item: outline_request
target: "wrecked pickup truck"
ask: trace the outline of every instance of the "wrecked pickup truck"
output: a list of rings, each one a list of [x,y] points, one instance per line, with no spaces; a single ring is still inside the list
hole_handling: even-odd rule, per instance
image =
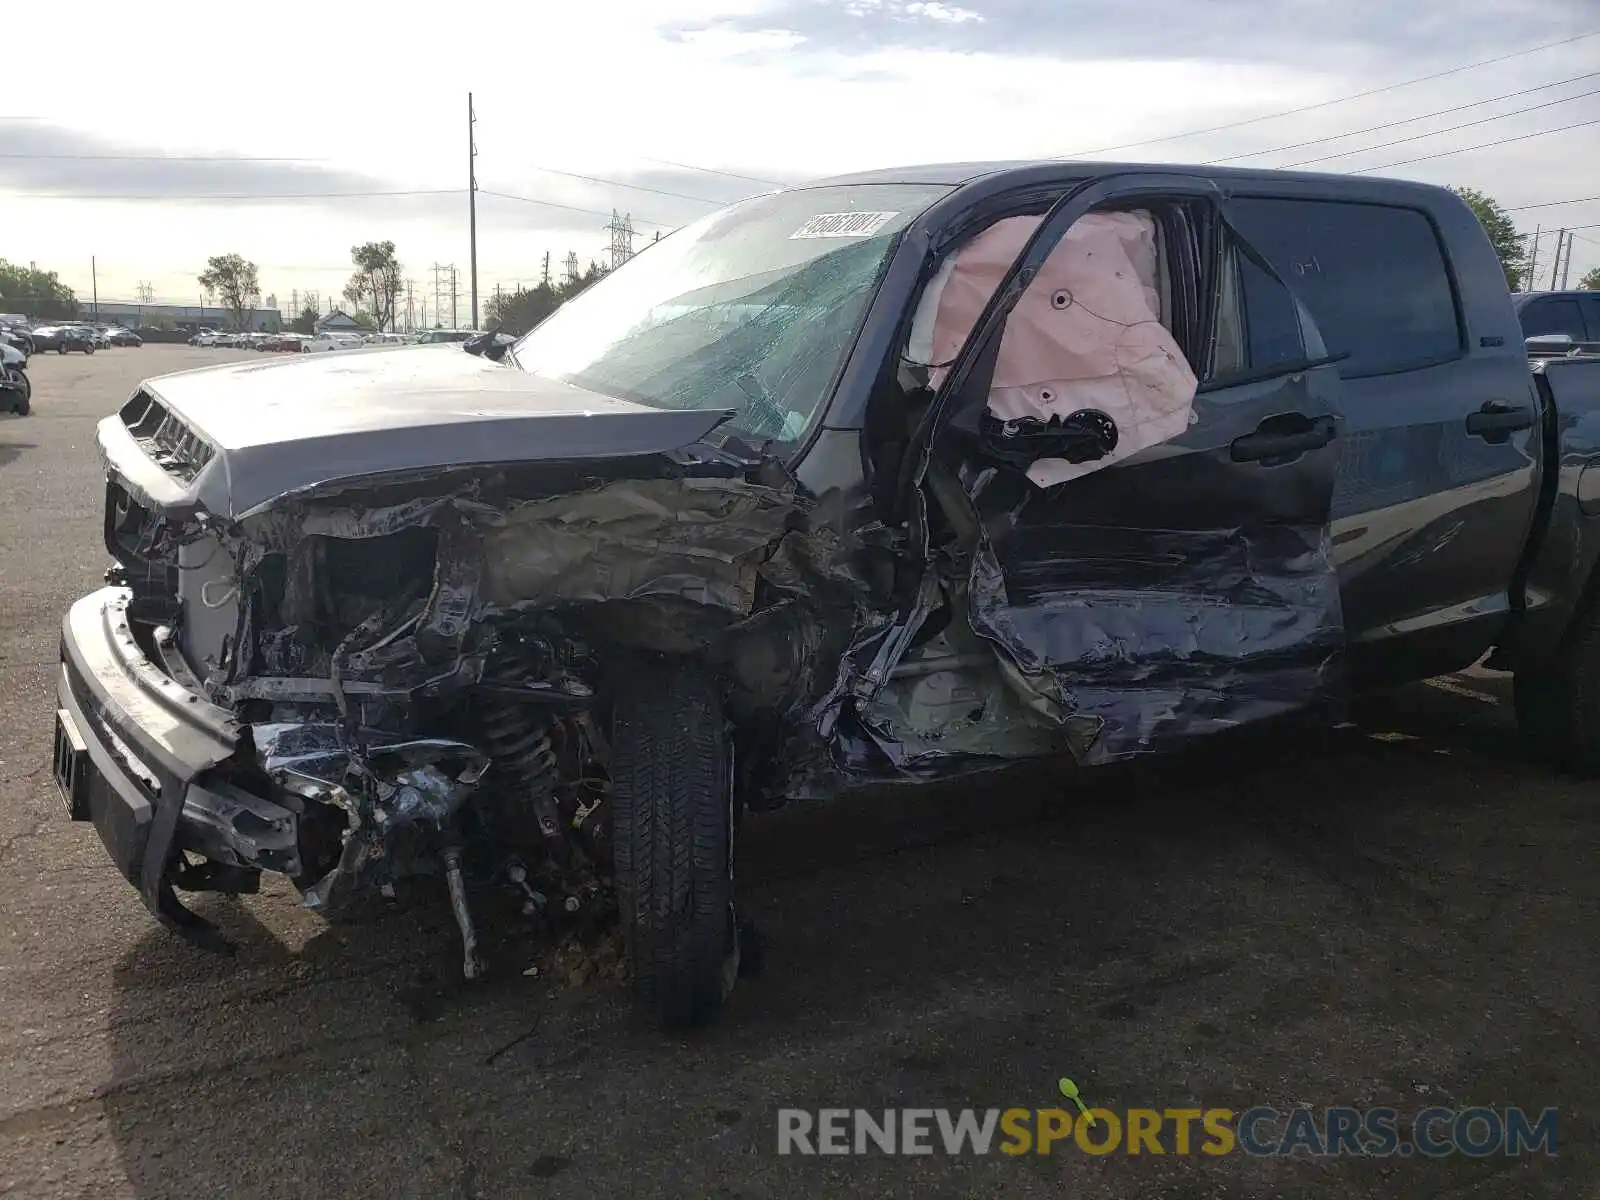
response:
[[[1528,360],[1499,261],[1467,206],[1444,190],[1403,182],[1280,173],[1053,162],[907,169],[829,181],[735,203],[653,245],[522,337],[213,367],[150,380],[100,425],[109,585],[75,603],[64,620],[54,770],[72,817],[93,821],[113,859],[160,921],[204,946],[226,943],[177,893],[255,891],[262,870],[286,874],[315,909],[419,875],[444,881],[472,978],[487,970],[478,930],[487,897],[506,896],[534,923],[619,920],[637,1000],[663,1026],[704,1022],[721,1007],[740,970],[733,841],[741,813],[867,784],[937,779],[1030,757],[1093,765],[1179,748],[1217,732],[1284,718],[1337,719],[1349,695],[1491,661],[1517,672],[1518,710],[1541,747],[1578,765],[1600,765],[1600,606],[1592,570],[1600,543],[1600,359]]]

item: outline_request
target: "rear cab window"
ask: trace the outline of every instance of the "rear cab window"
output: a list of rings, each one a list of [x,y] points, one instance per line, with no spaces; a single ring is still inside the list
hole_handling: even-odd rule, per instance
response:
[[[1385,374],[1432,366],[1463,354],[1465,342],[1453,284],[1436,229],[1424,213],[1410,208],[1368,203],[1248,197],[1235,200],[1232,213],[1240,233],[1269,261],[1310,311],[1330,353],[1348,355],[1340,365],[1345,378]],[[1293,328],[1269,276],[1250,262],[1239,263],[1247,326],[1246,338],[1252,365],[1262,366],[1302,355],[1297,321]]]
[[[1518,313],[1524,337],[1547,335],[1569,335],[1576,343],[1587,340],[1583,316],[1577,299],[1573,297],[1547,296],[1531,299],[1522,306]]]

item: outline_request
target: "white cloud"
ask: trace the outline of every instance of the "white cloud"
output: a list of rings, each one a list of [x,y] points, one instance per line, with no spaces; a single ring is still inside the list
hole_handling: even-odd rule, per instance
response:
[[[404,189],[461,189],[465,183],[465,92],[474,91],[479,112],[477,173],[481,187],[596,211],[593,215],[482,197],[478,217],[483,290],[536,277],[544,251],[600,256],[611,207],[670,226],[760,183],[662,166],[666,161],[775,180],[919,161],[1033,157],[1103,148],[1315,103],[1385,83],[1307,43],[1293,56],[1080,58],[1039,47],[974,49],[997,0],[846,0],[836,20],[891,19],[895,28],[945,30],[938,48],[887,37],[866,47],[832,43],[785,17],[790,0],[617,0],[605,5],[548,0],[483,16],[350,3],[305,12],[286,22],[208,6],[152,23],[99,15],[99,5],[80,2],[74,37],[9,59],[2,116],[48,117],[46,128],[168,154],[272,155],[315,160],[302,169]],[[372,198],[262,205],[40,200],[6,193],[7,163],[0,161],[0,255],[53,266],[87,295],[89,255],[98,256],[102,295],[128,296],[142,279],[164,294],[187,295],[207,255],[235,249],[257,259],[269,291],[336,290],[346,276],[349,246],[372,237],[394,238],[410,273],[431,292],[431,263],[467,264],[466,197]],[[1306,140],[1580,73],[1598,43],[1582,43],[1411,90],[1234,131],[1117,151],[1119,157],[1197,161]],[[1426,163],[1398,173],[1483,187],[1512,204],[1600,194],[1592,130]],[[1533,114],[1415,145],[1418,153],[1549,127]],[[85,164],[33,162],[29,190],[71,191]],[[583,182],[542,167],[706,197],[707,203]],[[1600,206],[1540,213],[1544,223],[1600,221]],[[1391,161],[1381,153],[1330,161],[1327,170]],[[115,163],[98,163],[95,186],[114,195]],[[1401,69],[1419,75],[1473,57],[1469,54]],[[1574,103],[1572,121],[1597,114],[1593,100]],[[1244,166],[1293,161],[1282,154],[1246,160]],[[1151,38],[1149,54],[1185,50]],[[0,122],[0,143],[23,126]]]

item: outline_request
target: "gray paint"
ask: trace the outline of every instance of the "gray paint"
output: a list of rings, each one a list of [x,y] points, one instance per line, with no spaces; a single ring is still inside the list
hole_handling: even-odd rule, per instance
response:
[[[218,366],[151,379],[144,386],[215,452],[187,488],[160,471],[131,439],[119,416],[108,417],[98,428],[101,452],[144,497],[175,513],[199,510],[236,520],[288,494],[326,484],[477,465],[632,456],[668,452],[692,445],[732,414],[724,410],[663,410],[604,396],[488,361],[452,345],[374,349]]]

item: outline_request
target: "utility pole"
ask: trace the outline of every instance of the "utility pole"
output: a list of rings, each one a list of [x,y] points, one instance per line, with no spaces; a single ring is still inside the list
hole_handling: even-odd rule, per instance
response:
[[[457,300],[457,273],[454,263],[449,266],[450,276],[450,290],[452,321],[450,328],[454,329],[459,327]]]
[[[1567,248],[1565,258],[1563,262],[1559,290],[1567,290],[1569,285],[1570,268],[1573,246],[1574,234],[1569,231],[1567,238]]]
[[[1557,290],[1564,243],[1568,235],[1566,229],[1560,229],[1558,233],[1556,249],[1551,271],[1551,290]]]
[[[98,322],[98,302],[97,279],[97,269],[95,256],[91,256],[92,295],[93,297],[93,319]]]
[[[542,261],[541,280],[541,287],[547,290],[550,288],[550,253],[547,249],[544,253]]]
[[[1524,290],[1531,291],[1536,289],[1538,254],[1542,231],[1542,226],[1536,226],[1532,239],[1524,285]]]
[[[471,328],[478,329],[478,292],[475,199],[476,195],[475,162],[476,153],[474,128],[475,120],[472,95],[469,91],[468,98],[469,151],[469,229]]]
[[[414,281],[408,277],[406,281],[407,307],[406,330],[408,334],[414,331]]]

